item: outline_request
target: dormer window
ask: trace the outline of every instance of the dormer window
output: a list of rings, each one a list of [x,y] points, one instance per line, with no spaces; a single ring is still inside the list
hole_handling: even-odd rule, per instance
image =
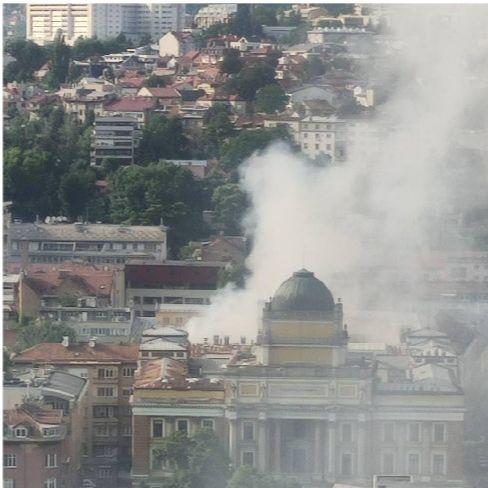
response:
[[[15,436],[18,438],[26,438],[28,433],[28,431],[26,427],[21,426],[16,428],[15,429]]]
[[[43,431],[43,436],[46,437],[54,437],[58,435],[59,433],[58,429],[56,428],[44,428]]]

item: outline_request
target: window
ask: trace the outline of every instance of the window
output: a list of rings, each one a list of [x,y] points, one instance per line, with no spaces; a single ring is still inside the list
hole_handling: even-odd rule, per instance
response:
[[[392,423],[384,423],[383,426],[383,441],[386,442],[393,442],[394,440],[394,424]]]
[[[188,434],[189,432],[189,421],[186,419],[178,419],[176,422],[176,431],[181,432],[185,434]]]
[[[115,408],[112,406],[94,406],[93,409],[93,417],[98,418],[111,418],[115,416]]]
[[[303,144],[304,149],[308,149],[308,144],[306,143]]]
[[[242,424],[242,439],[246,441],[253,441],[255,436],[254,429],[254,422],[246,421],[245,420]]]
[[[152,437],[155,438],[160,438],[164,437],[164,420],[162,419],[153,419],[152,422]]]
[[[13,468],[17,467],[16,460],[16,455],[14,454],[4,454],[4,468]]]
[[[55,478],[48,478],[44,483],[44,488],[57,488],[57,479]]]
[[[17,427],[15,430],[15,436],[18,438],[23,438],[27,437],[27,428],[23,427]]]
[[[306,435],[306,425],[305,421],[301,420],[296,420],[294,421],[293,422],[293,437],[296,439],[305,439]]]
[[[242,465],[249,466],[254,466],[254,452],[252,451],[245,451],[243,452],[242,453]]]
[[[395,469],[394,464],[394,456],[393,452],[384,452],[381,459],[382,465],[382,473],[385,474],[393,474]]]
[[[128,388],[123,388],[122,391],[122,395],[125,396],[130,396],[132,393],[132,388],[130,387],[126,387]]]
[[[112,477],[112,468],[108,467],[101,467],[97,469],[97,477],[100,478],[108,478]]]
[[[6,488],[15,488],[14,481],[13,479],[4,479],[3,483],[3,487]]]
[[[327,144],[326,146],[326,150],[331,150],[331,144]]]
[[[214,430],[215,428],[215,423],[213,419],[202,419],[201,423],[201,427],[204,428],[206,428]]]
[[[446,471],[446,461],[445,454],[441,453],[434,453],[432,456],[432,474],[435,475],[444,475]]]
[[[125,377],[133,377],[135,372],[136,368],[132,367],[124,367],[122,370],[122,376]]]
[[[43,436],[46,437],[54,437],[60,434],[58,428],[43,428]]]
[[[45,466],[49,468],[53,468],[57,467],[57,454],[55,453],[50,453],[45,455]]]
[[[341,474],[345,476],[351,476],[353,472],[352,461],[353,461],[351,453],[342,453],[341,458]]]
[[[125,425],[123,429],[123,436],[131,436],[132,434],[132,426],[130,425]]]
[[[100,368],[102,369],[98,369],[98,379],[102,379],[113,378],[115,377],[115,374],[114,369]]]
[[[320,149],[320,145],[319,144],[315,144],[315,149],[318,150]]]
[[[352,425],[348,423],[345,423],[341,424],[341,442],[352,442]]]
[[[420,424],[418,423],[411,423],[409,424],[408,425],[408,438],[409,442],[420,442],[421,437],[420,434],[421,430],[420,429]]]
[[[442,443],[446,441],[446,427],[444,423],[434,423],[433,426],[433,441],[437,443]]]
[[[115,389],[112,387],[101,387],[97,388],[97,396],[100,397],[112,397],[116,396],[114,392],[115,392]]]
[[[420,454],[418,453],[408,453],[407,458],[407,474],[412,475],[416,475],[420,474]]]

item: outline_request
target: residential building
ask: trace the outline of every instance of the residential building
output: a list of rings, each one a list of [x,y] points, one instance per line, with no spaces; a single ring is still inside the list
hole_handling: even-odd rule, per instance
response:
[[[137,372],[134,384],[134,391],[131,401],[133,413],[133,461],[131,475],[132,487],[155,486],[162,482],[167,475],[164,464],[157,454],[157,450],[166,437],[178,431],[191,435],[200,427],[209,427],[215,429],[222,441],[226,442],[224,419],[224,387],[222,381],[205,378],[194,379],[188,375],[186,365],[174,359],[164,358],[146,362]]]
[[[324,44],[328,42],[343,42],[348,39],[355,38],[359,38],[363,42],[370,41],[373,35],[373,32],[364,28],[354,27],[332,28],[334,27],[317,27],[307,32],[308,41],[313,44]]]
[[[85,442],[83,426],[84,413],[86,404],[87,380],[61,371],[52,371],[46,375],[29,372],[29,378],[25,382],[19,378],[4,383],[4,423],[3,450],[4,456],[3,487],[28,488],[35,486],[56,488],[62,486],[71,487],[80,486],[82,477],[83,446]]]
[[[138,258],[162,261],[166,258],[166,226],[129,226],[110,224],[87,224],[79,222],[73,224],[61,223],[18,223],[14,222],[11,227],[11,239],[10,250],[11,260],[19,262],[22,256],[21,248],[25,248],[24,258],[32,263],[59,263],[76,259],[95,264],[106,263],[123,263],[130,259]],[[57,218],[48,218],[49,222],[56,222]]]
[[[243,264],[248,252],[248,241],[246,237],[240,236],[227,236],[223,234],[211,237],[208,241],[193,242],[189,243],[192,250],[192,259],[204,261],[217,262],[231,262],[238,265]]]
[[[116,160],[122,166],[133,164],[141,135],[137,127],[137,119],[129,117],[116,116],[112,117],[96,117],[94,125],[94,134],[91,152],[91,166],[101,166],[106,159]]]
[[[203,179],[206,175],[210,166],[210,162],[206,160],[183,160],[165,159],[164,161],[170,164],[184,168],[191,172],[196,179]]]
[[[149,98],[136,96],[132,98],[126,97],[119,99],[121,100],[110,101],[105,104],[102,115],[107,116],[120,116],[126,118],[132,118],[136,120],[138,129],[142,129],[148,118],[150,113],[158,107],[157,100],[156,98]]]
[[[132,398],[134,430],[132,479],[134,487],[156,484],[171,468],[162,464],[155,451],[161,439],[178,430],[191,434],[200,426],[213,428],[226,444],[234,467],[249,465],[262,472],[298,479],[310,486],[320,487],[323,483],[369,486],[373,475],[411,474],[413,487],[463,486],[463,446],[464,396],[452,371],[440,363],[415,365],[406,352],[369,358],[348,355],[348,334],[343,322],[342,302],[336,302],[327,286],[307,270],[300,270],[284,282],[264,305],[262,323],[256,344],[250,353],[239,354],[239,346],[225,346],[234,351],[224,368],[212,366],[208,360],[190,358],[187,367],[171,358],[147,362],[137,374]],[[195,361],[202,373],[187,373],[195,369]]]
[[[197,27],[205,29],[217,23],[227,23],[237,12],[238,4],[210,4],[200,9],[194,17],[194,21]]]
[[[102,39],[116,36],[122,32],[132,40],[137,40],[144,34],[150,34],[153,39],[158,39],[167,32],[174,30],[181,30],[184,26],[184,4],[163,4],[143,3],[125,4],[110,3],[100,4],[27,4],[27,38],[42,46],[53,41],[59,29],[61,30],[67,44],[73,45],[77,38],[82,37],[89,38],[95,36]]]
[[[161,108],[162,107],[173,106],[181,103],[181,95],[178,90],[170,87],[163,87],[159,88],[155,87],[142,87],[138,92],[138,97],[145,97],[149,99],[156,100]]]
[[[303,152],[313,159],[323,156],[327,157],[332,163],[334,163],[345,159],[346,149],[346,127],[343,121],[332,115],[328,117],[314,116],[305,117],[300,122],[299,143]]]
[[[181,57],[190,52],[196,50],[196,41],[193,35],[189,32],[178,32],[172,31],[167,33],[159,39],[159,54],[161,57],[168,56],[173,56],[177,58]]]
[[[208,305],[218,287],[219,271],[224,267],[226,263],[219,263],[192,261],[168,261],[161,263],[146,261],[131,261],[125,265],[125,300],[126,306],[133,308],[137,317],[155,317],[161,305],[166,304],[193,305]]]
[[[131,441],[132,431],[131,411],[129,400],[132,390],[134,373],[137,367],[138,345],[100,344],[93,340],[88,344],[71,344],[66,337],[63,343],[45,343],[34,346],[18,354],[13,360],[16,369],[29,373],[35,365],[45,369],[49,366],[87,380],[88,386],[83,418],[81,423],[86,442],[82,447],[83,454],[82,477],[106,488],[118,488],[127,485],[129,468],[131,461]]]

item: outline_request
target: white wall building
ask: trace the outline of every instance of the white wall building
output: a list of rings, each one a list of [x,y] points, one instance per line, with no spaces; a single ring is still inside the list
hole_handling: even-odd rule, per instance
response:
[[[207,28],[219,22],[226,23],[230,20],[232,16],[236,14],[237,10],[237,4],[211,4],[200,9],[196,15],[194,20],[198,28]]]
[[[136,41],[144,34],[150,34],[153,39],[158,39],[166,33],[172,30],[181,30],[184,26],[185,4],[154,4],[150,3],[128,4],[119,4],[115,3],[75,4],[28,4],[26,12],[26,37],[40,45],[44,45],[54,39],[58,30],[62,30],[66,43],[72,45],[78,37],[92,37],[96,36],[101,39],[116,36],[122,32],[128,37]]]

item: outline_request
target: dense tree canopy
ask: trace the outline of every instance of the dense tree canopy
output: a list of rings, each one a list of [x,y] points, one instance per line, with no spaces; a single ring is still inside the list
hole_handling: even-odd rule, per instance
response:
[[[224,54],[223,59],[220,64],[220,72],[232,75],[240,72],[243,66],[243,63],[238,50],[234,49],[228,49]]]
[[[238,184],[228,183],[216,188],[213,194],[212,198],[215,214],[215,221],[224,232],[229,235],[240,235],[242,231],[241,228],[241,221],[244,214],[248,207],[248,203],[246,195],[240,188]]]
[[[4,67],[4,82],[10,82],[15,81],[22,82],[32,80],[34,72],[40,68],[48,59],[48,53],[47,49],[40,46],[29,40],[17,39],[6,42],[5,51],[16,59]]]
[[[57,89],[59,85],[66,82],[68,76],[70,61],[70,47],[66,45],[63,34],[59,30],[51,46],[49,46],[50,56],[49,55],[50,68],[45,78],[45,80],[48,86],[53,89]]]
[[[46,320],[39,320],[35,322],[29,319],[25,319],[18,326],[19,333],[17,341],[19,349],[22,350],[41,343],[60,343],[63,339],[64,336],[69,337],[70,341],[74,341],[75,337],[75,333],[73,329],[61,322],[54,322]]]
[[[258,62],[252,65],[244,67],[235,78],[228,81],[228,88],[232,91],[234,91],[244,99],[249,101],[254,99],[257,91],[264,86],[274,83],[275,79],[275,70],[273,66],[265,62]]]
[[[300,484],[295,480],[287,478],[277,478],[265,473],[259,473],[255,468],[248,466],[241,466],[233,475],[228,484],[228,488],[300,488]]]
[[[230,461],[225,449],[213,430],[209,429],[200,429],[193,436],[189,437],[185,434],[178,432],[169,437],[165,438],[159,450],[158,454],[161,460],[166,462],[173,466],[173,473],[163,484],[164,488],[226,488],[227,481],[230,476]]]
[[[230,170],[235,169],[246,159],[252,155],[256,151],[264,149],[273,141],[282,140],[290,142],[290,138],[286,129],[280,128],[274,128],[272,129],[260,129],[242,132],[223,146],[221,154],[221,163],[223,167]]]
[[[170,159],[187,158],[189,155],[189,142],[183,133],[183,128],[179,119],[173,117],[168,118],[163,115],[155,114],[150,117],[143,130],[140,146],[140,160],[144,163],[156,162],[163,159]]]
[[[204,230],[202,218],[202,213],[208,200],[200,182],[194,179],[193,175],[184,168],[162,162],[149,164],[148,166],[133,166],[123,167],[119,169],[109,177],[110,191],[109,197],[112,220],[116,223],[125,223],[131,225],[159,225],[162,218],[165,225],[170,226],[169,243],[170,247],[174,252],[187,242],[201,236]]]
[[[269,114],[280,112],[284,110],[288,101],[288,97],[280,86],[276,84],[272,84],[264,86],[257,91],[256,98],[256,110]]]

